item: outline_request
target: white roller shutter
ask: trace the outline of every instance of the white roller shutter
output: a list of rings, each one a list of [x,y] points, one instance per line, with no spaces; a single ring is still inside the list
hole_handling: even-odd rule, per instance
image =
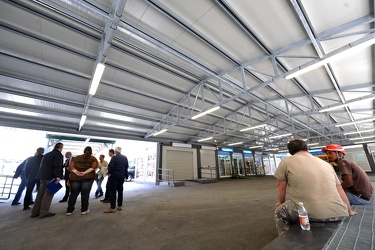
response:
[[[201,168],[202,166],[201,174],[202,178],[206,178],[211,179],[211,178],[215,179],[216,177],[216,162],[215,151],[213,150],[200,150],[201,162]],[[208,168],[209,166],[209,170]]]
[[[174,175],[174,180],[191,180],[196,178],[196,149],[187,148],[169,147],[163,147],[163,168],[168,169],[173,169]]]

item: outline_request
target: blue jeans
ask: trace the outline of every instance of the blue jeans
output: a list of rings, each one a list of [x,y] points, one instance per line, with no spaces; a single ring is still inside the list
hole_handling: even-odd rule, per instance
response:
[[[345,192],[351,205],[366,205],[370,204],[371,200],[367,201],[363,199],[362,199],[346,190],[345,191]]]
[[[103,191],[101,186],[104,179],[103,175],[101,178],[96,178],[97,185],[97,189],[95,193],[95,196],[100,196],[98,195],[102,196],[103,195]]]
[[[20,184],[17,192],[12,203],[12,205],[16,205],[19,201],[22,195],[23,191],[26,187],[27,183],[25,173],[23,170],[22,173],[20,177],[21,177],[21,182]]]
[[[89,202],[89,197],[93,183],[94,179],[85,179],[81,180],[70,180],[70,194],[68,202],[68,206],[67,213],[71,213],[75,210],[75,206],[78,195],[81,194],[81,212],[84,212],[88,210]]]

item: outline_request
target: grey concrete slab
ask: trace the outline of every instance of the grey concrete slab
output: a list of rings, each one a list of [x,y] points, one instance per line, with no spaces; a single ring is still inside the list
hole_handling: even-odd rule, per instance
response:
[[[94,198],[95,185],[91,191],[90,206],[91,211],[87,216],[76,213],[71,216],[65,216],[67,204],[57,202],[63,197],[64,189],[60,190],[54,198],[51,207],[51,212],[57,212],[56,216],[42,219],[36,218],[30,218],[30,211],[23,211],[21,206],[11,206],[9,202],[0,204],[0,246],[1,250],[33,249],[80,250],[91,249],[129,249],[133,250],[164,249],[260,249],[277,237],[277,233],[274,222],[273,209],[277,199],[276,188],[276,179],[272,176],[244,179],[230,179],[204,185],[193,182],[185,182],[185,186],[178,187],[160,186],[132,183],[125,183],[124,202],[123,210],[113,214],[104,214],[103,210],[109,206]],[[79,211],[80,197],[78,197],[76,210]]]

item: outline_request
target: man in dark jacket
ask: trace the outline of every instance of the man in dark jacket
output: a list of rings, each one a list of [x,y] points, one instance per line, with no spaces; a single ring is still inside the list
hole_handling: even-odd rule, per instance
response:
[[[35,186],[39,180],[35,178],[37,174],[38,173],[41,161],[43,157],[44,152],[44,148],[41,147],[37,149],[36,154],[34,157],[29,158],[25,168],[25,172],[27,183],[26,196],[25,194],[24,201],[24,206],[23,210],[25,210],[30,209],[29,205],[31,204],[32,200],[32,192]]]
[[[63,176],[63,167],[62,169],[63,161],[63,157],[62,153],[63,145],[62,143],[57,143],[52,151],[44,155],[40,165],[40,168],[37,174],[36,178],[40,179],[40,185],[36,199],[32,210],[31,217],[37,217],[42,218],[54,216],[56,214],[49,211],[54,194],[51,193],[46,187],[46,186],[52,179],[56,179],[55,183],[58,184]]]
[[[122,209],[123,197],[123,185],[125,177],[129,174],[127,173],[128,169],[128,161],[126,156],[121,154],[121,148],[116,146],[115,151],[116,156],[113,156],[108,166],[108,186],[110,194],[110,203],[111,207],[105,210],[104,209],[104,213],[116,213],[116,193],[118,193],[117,205],[118,205],[117,209],[120,210]]]

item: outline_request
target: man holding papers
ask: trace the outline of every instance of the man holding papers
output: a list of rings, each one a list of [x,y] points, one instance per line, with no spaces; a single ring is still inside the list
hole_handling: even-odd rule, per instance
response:
[[[35,217],[44,218],[53,216],[56,214],[49,211],[54,194],[49,191],[46,187],[51,180],[55,178],[55,184],[58,184],[63,176],[63,167],[62,169],[63,161],[63,157],[62,153],[63,145],[62,143],[57,143],[52,151],[44,155],[43,159],[42,159],[38,173],[36,178],[40,179],[40,186],[38,190],[37,196],[32,210],[31,217]]]

